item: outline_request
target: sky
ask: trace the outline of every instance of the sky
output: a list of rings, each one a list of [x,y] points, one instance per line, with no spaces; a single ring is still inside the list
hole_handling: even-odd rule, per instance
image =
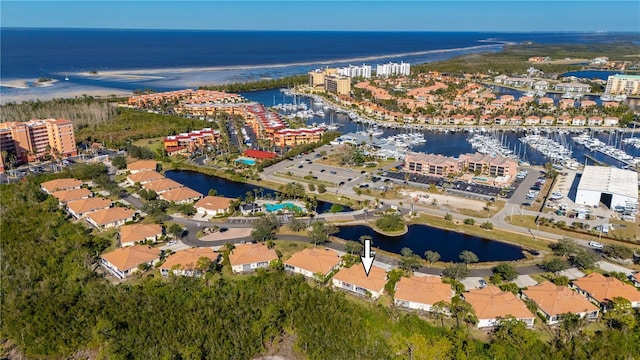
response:
[[[450,0],[446,1],[430,0],[389,1],[385,0],[327,1],[300,0],[278,1],[258,0],[254,1],[234,0],[167,1],[161,0],[121,1],[92,0],[62,1],[0,0],[0,27],[155,29],[216,30],[384,31],[479,31],[524,32],[570,31],[585,32],[640,32],[640,0],[613,1],[577,0],[503,0],[493,1],[471,0]]]

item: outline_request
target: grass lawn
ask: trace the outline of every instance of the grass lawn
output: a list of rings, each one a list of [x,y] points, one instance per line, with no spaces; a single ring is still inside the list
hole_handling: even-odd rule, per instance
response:
[[[618,238],[631,240],[636,239],[640,239],[640,227],[634,223],[616,219],[612,219],[608,222],[614,225],[612,229],[610,227],[610,231],[609,235],[613,236],[617,236]]]
[[[488,211],[482,210],[484,211],[471,210],[469,209],[459,208],[455,210],[460,214],[473,217],[484,218],[490,218],[500,211],[504,208],[506,202],[499,200],[489,207],[488,206]]]
[[[305,242],[296,241],[280,240],[275,240],[275,249],[278,250],[282,253],[282,260],[284,261],[288,259],[295,253],[299,252],[308,247],[313,247],[313,244]],[[307,232],[302,232],[298,233],[293,234],[299,235],[303,235]]]
[[[157,138],[145,139],[141,139],[133,142],[133,146],[143,147],[147,148],[152,151],[152,152],[157,154],[156,150],[164,148],[163,147],[163,143],[164,137],[155,137]]]

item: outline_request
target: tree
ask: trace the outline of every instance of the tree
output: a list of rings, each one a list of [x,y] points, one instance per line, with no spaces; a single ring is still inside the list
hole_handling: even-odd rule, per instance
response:
[[[603,253],[608,257],[622,259],[628,259],[633,257],[633,250],[627,246],[615,244],[608,244],[603,247]]]
[[[459,255],[460,260],[464,262],[467,266],[470,263],[474,263],[479,261],[479,260],[478,256],[474,253],[470,251],[466,250],[463,250]]]
[[[167,228],[167,232],[172,235],[179,238],[180,237],[181,237],[184,232],[184,228],[178,224],[177,223],[173,223]]]
[[[572,255],[571,261],[574,265],[582,269],[590,269],[594,267],[595,263],[598,259],[598,255],[594,251],[587,249],[580,249],[573,257]]]
[[[329,213],[338,213],[343,211],[344,209],[344,207],[342,205],[338,204],[332,204],[329,210]]]
[[[446,213],[444,217],[444,219],[448,221],[452,221],[453,219],[453,217],[450,213]]]
[[[319,194],[322,194],[326,192],[326,186],[324,184],[321,184],[317,185],[317,190]]]
[[[380,218],[376,220],[376,226],[380,229],[384,231],[399,231],[404,229],[405,225],[404,220],[400,214],[394,213],[387,213]]]
[[[456,322],[458,329],[461,325],[460,320],[468,324],[474,324],[478,322],[478,320],[475,314],[473,307],[467,302],[463,300],[458,296],[454,296],[452,299],[450,308],[451,314],[456,318]]]
[[[355,241],[346,241],[345,244],[345,250],[349,255],[357,254],[361,253],[363,249],[363,245]]]
[[[313,183],[309,183],[308,186],[309,191],[311,192],[315,191],[316,188],[314,184]]]
[[[553,257],[543,262],[542,266],[548,271],[555,273],[557,273],[567,268],[568,267],[566,261],[561,258],[557,257]]]
[[[568,286],[570,281],[570,280],[567,276],[561,275],[563,276],[557,276],[553,279],[552,283],[558,286]]]
[[[215,189],[209,189],[208,194],[208,196],[217,196],[217,190]]]
[[[183,203],[178,206],[177,209],[179,212],[187,216],[191,216],[195,214],[197,211],[194,205],[192,204],[187,203]]]
[[[504,262],[502,262],[494,267],[492,270],[494,274],[500,275],[503,279],[507,281],[511,281],[517,278],[518,274],[517,270],[512,264]]]
[[[465,278],[468,274],[469,270],[466,264],[462,263],[454,263],[445,267],[442,273],[443,276],[453,279],[458,280]]]
[[[434,251],[429,250],[424,253],[425,258],[429,263],[431,265],[439,260],[440,260],[441,257],[439,253]]]
[[[299,219],[295,218],[294,218],[289,221],[289,222],[287,226],[293,231],[295,232],[299,232],[307,228],[307,224],[303,221]]]
[[[528,329],[523,321],[518,320],[511,316],[502,319],[492,333],[492,340],[489,349],[490,357],[494,359],[521,359],[534,358],[538,355],[544,353],[544,344],[539,340],[534,332]]]
[[[311,224],[311,230],[307,233],[311,241],[315,246],[319,243],[326,243],[329,239],[329,235],[333,234],[338,232],[338,228],[331,224],[325,224],[324,222],[316,221]]]
[[[481,228],[487,230],[491,230],[493,229],[493,225],[490,221],[486,221],[480,225]]]
[[[629,300],[619,297],[615,297],[605,305],[607,309],[602,318],[609,328],[616,329],[622,331],[626,331],[635,327],[636,327],[637,320],[634,315],[634,311]]]
[[[465,223],[463,224],[469,225],[473,225],[475,224],[475,220],[472,218],[466,218],[463,222]]]
[[[127,166],[127,162],[125,157],[121,155],[120,155],[113,157],[111,160],[111,164],[115,167],[120,170],[125,169]]]
[[[420,267],[420,257],[416,254],[409,248],[405,247],[401,249],[401,253],[400,266],[404,271],[411,271],[415,270]]]
[[[267,214],[253,221],[252,225],[253,229],[251,233],[252,238],[256,241],[262,242],[263,241],[270,240],[275,238],[275,233],[279,226],[280,226],[278,218],[273,214]]]
[[[578,247],[574,240],[567,238],[562,238],[555,243],[548,245],[556,255],[561,256],[568,256],[574,253],[578,248]]]

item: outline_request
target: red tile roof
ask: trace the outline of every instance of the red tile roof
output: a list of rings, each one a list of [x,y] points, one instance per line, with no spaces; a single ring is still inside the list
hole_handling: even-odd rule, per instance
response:
[[[246,149],[243,153],[245,156],[257,159],[269,159],[277,157],[277,154],[270,152],[263,151],[251,149]]]

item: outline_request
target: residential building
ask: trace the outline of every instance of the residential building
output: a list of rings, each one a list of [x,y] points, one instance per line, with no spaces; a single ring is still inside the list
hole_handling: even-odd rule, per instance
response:
[[[578,93],[590,93],[591,91],[591,85],[574,82],[569,82],[567,83],[563,82],[559,82],[561,83],[557,83],[553,86],[555,91],[560,91]]]
[[[131,174],[135,174],[140,172],[149,171],[157,171],[157,162],[154,160],[140,160],[130,163],[128,163],[126,167],[127,171]]]
[[[324,77],[324,91],[328,93],[340,95],[346,95],[350,94],[351,90],[351,78],[339,75],[329,75]]]
[[[56,179],[48,181],[41,183],[41,188],[45,193],[50,194],[57,191],[63,190],[80,189],[83,183],[83,181],[71,178],[62,178],[60,179]]]
[[[547,324],[551,325],[556,324],[561,321],[562,314],[575,314],[581,317],[590,320],[596,320],[599,312],[598,308],[584,297],[569,288],[565,286],[557,286],[548,281],[544,281],[534,286],[532,286],[521,292],[524,299],[529,299],[535,302],[539,311],[547,320]]]
[[[106,229],[123,225],[127,222],[134,220],[135,211],[120,207],[114,207],[106,209],[99,210],[86,215],[86,219],[90,224],[99,229]]]
[[[355,293],[359,295],[370,296],[375,299],[381,296],[387,283],[386,272],[383,268],[373,265],[371,267],[369,274],[365,274],[364,269],[358,263],[349,268],[343,268],[334,275],[332,282],[334,287]]]
[[[243,216],[249,216],[253,215],[262,211],[262,207],[256,203],[250,203],[246,204],[242,204],[240,207],[240,210]]]
[[[244,244],[237,244],[229,255],[229,259],[234,273],[239,273],[253,271],[259,268],[268,268],[271,261],[278,259],[278,257],[274,249],[269,249],[265,244],[260,243],[248,243]]]
[[[77,189],[62,190],[51,193],[51,195],[55,197],[59,201],[60,205],[64,205],[69,202],[78,200],[82,199],[86,199],[92,196],[94,194],[86,188],[79,188]]]
[[[285,270],[301,274],[306,277],[311,279],[315,279],[319,276],[323,279],[340,266],[341,259],[338,253],[331,249],[319,248],[307,248],[299,252],[292,255],[289,259],[284,262],[284,266]]]
[[[378,64],[376,67],[376,77],[386,77],[394,75],[406,76],[410,76],[410,63],[401,62],[400,64],[391,62],[383,64]]]
[[[218,91],[185,89],[176,91],[130,96],[127,103],[129,107],[140,108],[153,108],[168,102],[175,103],[177,102],[191,104],[195,103],[204,104],[228,104],[239,103],[244,101],[241,95]]]
[[[163,144],[166,151],[171,151],[178,148],[185,149],[189,152],[193,152],[197,149],[215,145],[218,141],[220,134],[219,130],[214,130],[210,128],[204,128],[200,130],[195,130],[188,133],[182,133],[165,137]]]
[[[77,219],[80,219],[84,217],[89,213],[111,207],[113,201],[100,197],[91,197],[87,198],[73,201],[67,203],[67,210],[71,215]]]
[[[347,67],[341,67],[336,69],[338,74],[344,76],[352,78],[360,77],[365,78],[371,78],[371,73],[372,69],[371,65],[364,64],[361,66],[348,65]]]
[[[186,187],[177,188],[163,192],[164,193],[159,194],[159,198],[167,201],[172,202],[179,204],[186,203],[190,203],[198,200],[202,198],[202,194],[190,188]]]
[[[493,156],[486,154],[477,153],[473,154],[464,154],[460,156],[461,168],[466,168],[469,173],[477,173],[494,177],[508,177],[514,179],[518,171],[518,161],[514,159],[498,155],[497,156]]]
[[[286,129],[275,131],[273,137],[273,143],[275,146],[284,147],[288,146],[293,147],[302,144],[316,143],[321,141],[324,130],[323,128],[316,127],[314,128]]]
[[[119,248],[109,253],[101,255],[101,265],[113,275],[120,279],[124,279],[130,276],[139,270],[140,265],[152,267],[160,260],[160,249],[142,245],[137,245],[124,248]]]
[[[148,241],[155,242],[163,235],[163,227],[159,224],[132,224],[128,225],[123,225],[120,229],[120,247],[134,246],[137,243]]]
[[[640,292],[631,285],[624,283],[616,278],[612,277],[607,277],[598,273],[592,273],[584,277],[576,279],[571,282],[571,286],[588,299],[598,305],[601,309],[606,310],[608,303],[617,297],[621,297],[630,301],[633,308],[640,308]]]
[[[308,72],[309,78],[309,86],[313,88],[320,88],[324,87],[325,83],[325,77],[328,76],[335,75],[338,73],[337,69],[331,68],[326,68],[322,69],[318,69]]]
[[[131,187],[137,183],[142,184],[147,184],[146,183],[166,178],[163,175],[155,171],[141,171],[143,172],[138,172],[127,176],[127,181]]]
[[[445,177],[451,174],[458,174],[461,170],[460,162],[455,158],[446,156],[439,154],[432,154],[412,152],[407,152],[404,162],[404,171],[411,172],[418,174]]]
[[[490,285],[484,288],[471,290],[463,294],[464,300],[471,304],[478,319],[478,328],[493,327],[499,324],[500,320],[510,316],[522,321],[529,327],[534,326],[535,316],[527,308],[525,304],[512,293],[507,291],[503,291],[494,285]]]
[[[198,248],[192,248],[178,251],[168,257],[164,263],[160,267],[161,275],[168,276],[171,271],[174,275],[185,276],[190,276],[201,277],[206,269],[202,268],[201,258],[205,258],[209,262],[217,262],[220,254],[210,248],[204,247],[200,247]]]
[[[17,163],[24,163],[34,161],[48,155],[58,158],[62,158],[77,155],[76,145],[73,125],[73,121],[62,119],[35,119],[24,122],[6,122],[0,123],[0,150],[5,151],[15,157]],[[0,172],[4,171],[4,167],[1,167]]]
[[[142,184],[143,188],[149,191],[153,191],[158,194],[161,194],[167,191],[183,187],[184,185],[175,181],[171,179],[165,178],[160,179],[152,181]]]
[[[450,303],[452,298],[455,294],[450,284],[443,283],[441,278],[437,276],[413,276],[409,277],[402,277],[396,284],[394,299],[394,305],[416,310],[431,311],[433,304],[442,301]]]
[[[608,77],[607,83],[605,89],[605,94],[617,94],[636,95],[640,95],[640,75],[629,75],[617,74]]]
[[[198,213],[203,216],[214,216],[223,215],[228,212],[232,210],[231,207],[232,204],[235,199],[228,198],[224,197],[214,196],[205,196],[194,204],[195,207]]]

